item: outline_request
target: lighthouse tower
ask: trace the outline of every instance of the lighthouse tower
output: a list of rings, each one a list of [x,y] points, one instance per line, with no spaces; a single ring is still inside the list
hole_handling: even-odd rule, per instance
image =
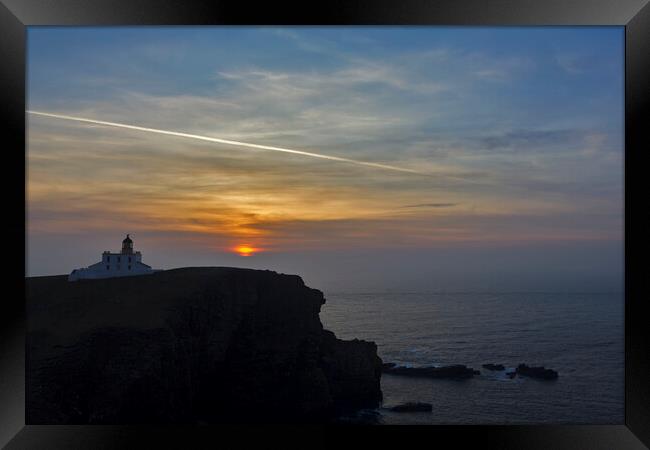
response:
[[[122,242],[122,249],[121,253],[124,254],[133,254],[133,242],[130,238],[128,233],[126,237]]]
[[[148,265],[141,262],[142,256],[140,251],[133,252],[133,241],[128,233],[122,243],[122,247],[120,253],[114,253],[107,251],[103,252],[101,261],[85,268],[77,269],[73,270],[67,279],[70,281],[75,281],[79,279],[89,279],[106,278],[128,276],[142,275],[154,273],[154,270]]]

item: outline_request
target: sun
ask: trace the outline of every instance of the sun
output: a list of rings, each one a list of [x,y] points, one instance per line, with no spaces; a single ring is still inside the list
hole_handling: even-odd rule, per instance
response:
[[[252,255],[259,251],[259,249],[252,246],[248,244],[241,244],[234,247],[234,251],[238,253],[241,256],[247,257]]]

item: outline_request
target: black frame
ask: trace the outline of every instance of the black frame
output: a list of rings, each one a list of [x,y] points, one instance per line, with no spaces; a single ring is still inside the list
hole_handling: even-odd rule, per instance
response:
[[[239,445],[244,445],[257,436],[269,443],[295,441],[304,445],[323,444],[335,445],[340,431],[374,441],[384,442],[387,437],[400,439],[395,444],[404,444],[404,439],[423,434],[435,447],[444,440],[455,445],[478,444],[487,448],[622,449],[650,447],[650,341],[645,325],[648,310],[643,292],[641,254],[644,242],[642,231],[648,229],[648,213],[640,210],[641,195],[633,190],[632,183],[641,179],[641,157],[650,147],[644,117],[650,117],[650,7],[647,0],[576,0],[572,1],[502,0],[489,2],[484,0],[373,0],[333,0],[315,5],[305,2],[295,8],[268,2],[252,5],[240,1],[160,0],[0,0],[0,113],[7,130],[3,155],[9,169],[2,176],[4,204],[10,206],[1,221],[6,243],[15,244],[14,254],[18,255],[5,270],[5,294],[0,302],[0,444],[12,448],[156,448],[160,447],[193,448],[203,441],[206,445],[223,443],[225,436],[236,439]],[[24,288],[24,269],[25,220],[25,27],[33,25],[176,25],[326,24],[413,25],[615,25],[625,26],[625,151],[625,425],[573,426],[568,425],[516,426],[339,427],[335,428],[284,426],[229,427],[207,426],[188,427],[66,426],[25,425]],[[632,222],[633,198],[638,208]]]

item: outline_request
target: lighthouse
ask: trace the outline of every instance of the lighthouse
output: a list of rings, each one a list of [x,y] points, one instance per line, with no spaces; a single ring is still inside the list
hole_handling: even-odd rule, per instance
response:
[[[76,269],[71,272],[68,278],[69,281],[75,281],[81,279],[93,279],[143,275],[155,273],[149,265],[142,263],[142,256],[140,251],[133,252],[133,241],[128,233],[122,243],[122,247],[120,253],[115,253],[108,251],[104,251],[101,257],[101,261],[84,268]]]
[[[130,238],[128,233],[125,238],[122,242],[122,254],[133,254],[133,242]]]

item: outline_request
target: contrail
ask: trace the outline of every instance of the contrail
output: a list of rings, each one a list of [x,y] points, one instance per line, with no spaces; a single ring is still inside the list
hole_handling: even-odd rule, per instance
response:
[[[377,168],[409,173],[424,174],[415,170],[384,164],[362,161],[310,152],[279,147],[256,144],[205,136],[138,126],[120,123],[110,122],[78,117],[35,111],[27,110],[26,112],[31,114],[61,119],[101,125],[141,131],[206,141],[243,147],[288,153],[341,162],[349,163]]]

